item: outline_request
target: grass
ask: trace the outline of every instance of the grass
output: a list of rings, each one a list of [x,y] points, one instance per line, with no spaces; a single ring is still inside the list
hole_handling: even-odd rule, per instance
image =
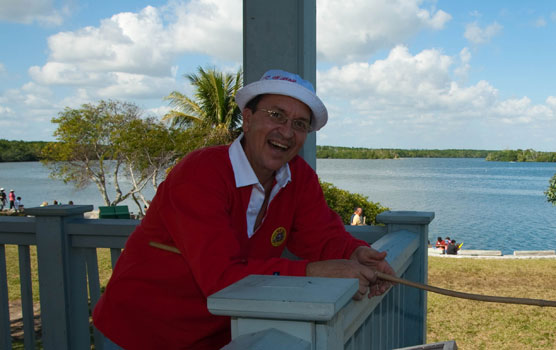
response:
[[[427,341],[430,343],[455,339],[460,350],[515,349],[556,349],[556,308],[543,308],[531,306],[489,303],[453,298],[428,292],[428,304]],[[429,257],[429,284],[458,291],[481,294],[556,300],[556,259],[513,260],[453,259],[438,257]],[[10,302],[20,300],[18,256],[16,246],[6,245],[9,298]],[[98,249],[101,285],[106,285],[111,273],[110,253],[108,249]],[[34,302],[38,302],[39,296],[36,262],[36,249],[31,248],[32,273]],[[20,341],[14,340],[14,349],[22,348]]]
[[[453,298],[428,292],[427,339],[429,343],[455,339],[459,349],[556,349],[556,308],[506,304],[489,303]],[[429,257],[429,284],[459,291],[471,293],[515,297],[556,300],[556,259],[507,260],[465,259],[450,259],[439,257]]]
[[[5,245],[6,255],[7,272],[8,288],[8,298],[10,302],[17,301],[21,298],[19,267],[19,262],[18,247],[15,245]],[[98,248],[97,253],[99,268],[99,275],[101,286],[105,286],[109,279],[111,274],[111,265],[110,250],[106,248]],[[37,259],[36,246],[31,246],[30,248],[31,270],[32,280],[33,302],[39,302],[39,289],[38,276]]]
[[[14,302],[19,302],[21,298],[19,271],[18,247],[14,245],[5,245],[6,256],[8,288],[8,298],[11,304]],[[98,248],[97,255],[99,267],[99,275],[101,286],[106,286],[112,272],[111,267],[110,249]],[[32,284],[33,302],[38,304],[40,291],[39,290],[37,260],[36,247],[32,246],[30,250]],[[22,335],[12,337],[12,349],[17,350],[24,350],[24,344]],[[37,328],[36,342],[36,348],[42,349],[42,342],[39,335],[41,330]],[[19,327],[23,326],[16,319],[12,326]],[[13,304],[10,308],[14,308]],[[14,322],[13,318],[11,321]]]

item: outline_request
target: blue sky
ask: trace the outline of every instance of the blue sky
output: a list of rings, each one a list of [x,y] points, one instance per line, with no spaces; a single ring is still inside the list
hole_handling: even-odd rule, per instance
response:
[[[317,133],[317,143],[323,145],[380,148],[440,148],[504,149],[531,148],[543,151],[556,151],[556,4],[552,1],[470,1],[382,0],[317,0],[317,92],[329,108],[329,124]],[[164,115],[170,108],[163,98],[175,89],[188,94],[192,91],[183,75],[195,72],[198,66],[214,66],[225,71],[236,71],[242,63],[242,19],[241,0],[135,1],[26,0],[0,2],[0,138],[12,140],[53,140],[54,125],[49,121],[66,107],[74,108],[108,98],[134,102],[145,110],[145,114]]]

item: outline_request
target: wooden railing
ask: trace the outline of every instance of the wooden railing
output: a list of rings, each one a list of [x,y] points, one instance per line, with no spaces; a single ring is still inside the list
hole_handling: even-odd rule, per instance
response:
[[[256,344],[276,337],[283,342],[263,348],[276,349],[290,341],[294,344],[301,344],[299,349],[386,349],[425,343],[426,321],[426,293],[403,286],[396,286],[383,296],[358,302],[350,300],[357,287],[356,280],[298,277],[250,276],[208,298],[209,309],[215,314],[232,316],[232,340],[227,349],[250,349],[243,344]],[[99,299],[101,292],[96,248],[110,248],[113,267],[127,238],[140,221],[121,219],[84,219],[83,213],[93,210],[92,206],[67,206],[63,205],[26,209],[27,213],[33,217],[0,217],[0,349],[12,349],[7,279],[5,245],[14,245],[18,247],[23,328],[25,349],[34,349],[37,341],[34,330],[33,293],[31,279],[31,247],[36,248],[39,283],[40,315],[42,327],[41,343],[44,349],[90,349],[93,343],[96,349],[103,349],[103,336],[90,325],[90,311]],[[375,248],[388,251],[388,259],[398,275],[414,281],[426,283],[428,225],[435,214],[415,212],[387,212],[379,215],[378,220],[386,226],[345,226],[353,235],[372,243]]]

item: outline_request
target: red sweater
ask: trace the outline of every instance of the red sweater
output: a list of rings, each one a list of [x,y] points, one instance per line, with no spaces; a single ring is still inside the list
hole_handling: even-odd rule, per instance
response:
[[[368,244],[354,238],[346,232],[339,216],[328,208],[315,173],[302,158],[296,156],[289,164],[293,180],[278,193],[269,205],[265,219],[251,239],[247,235],[246,212],[253,186],[236,188],[232,166],[228,154],[228,145],[193,151],[179,163],[160,186],[145,217],[129,238],[105,291],[94,310],[93,319],[97,328],[110,339],[126,349],[218,349],[230,341],[230,318],[210,314],[206,305],[206,297],[251,274],[275,274],[294,276],[305,276],[307,262],[328,259],[348,258],[356,247]],[[149,246],[149,240],[176,246],[183,254],[172,253]],[[307,260],[293,261],[280,257],[286,245],[291,252]]]

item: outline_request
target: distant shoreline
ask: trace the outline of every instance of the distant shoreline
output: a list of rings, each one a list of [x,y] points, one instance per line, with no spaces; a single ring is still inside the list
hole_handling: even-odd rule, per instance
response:
[[[324,146],[316,145],[316,155],[317,159],[389,159],[412,158],[482,158],[489,161],[518,162],[556,162],[556,152],[548,152],[536,151],[532,149],[502,150],[453,149],[413,149],[346,147],[334,146]],[[0,139],[0,162],[41,161],[41,157],[42,149],[50,143],[57,141],[28,141]]]

